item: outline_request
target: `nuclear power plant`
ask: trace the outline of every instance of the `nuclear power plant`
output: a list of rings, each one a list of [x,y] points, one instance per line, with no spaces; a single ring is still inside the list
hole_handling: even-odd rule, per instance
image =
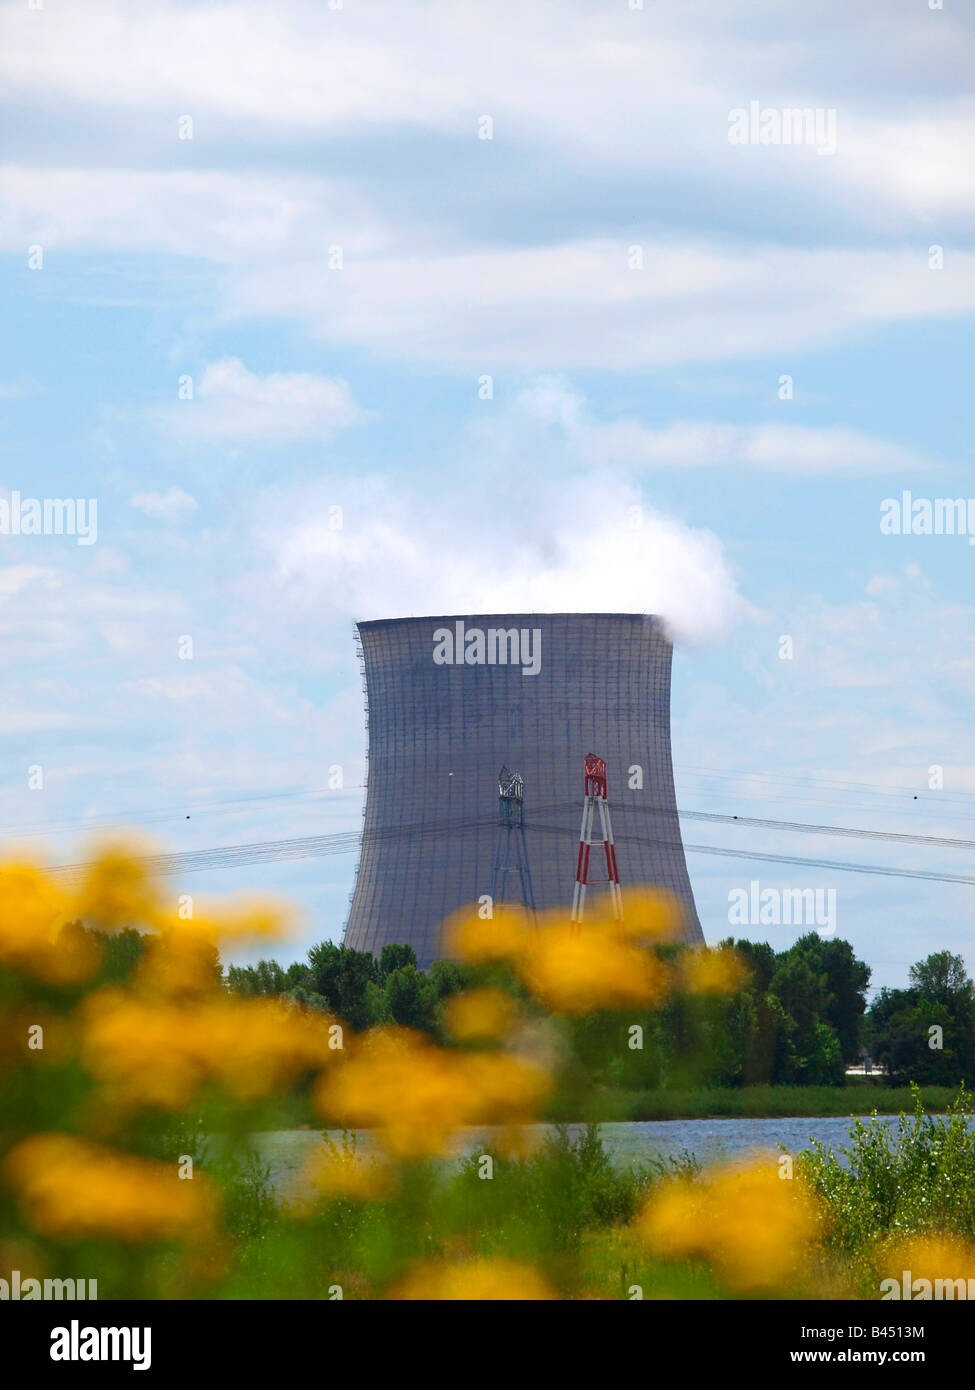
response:
[[[704,942],[685,863],[676,805],[670,743],[671,647],[659,618],[647,615],[566,613],[477,615],[378,620],[357,624],[368,733],[368,771],[361,853],[344,943],[377,955],[386,942],[410,942],[423,969],[445,954],[440,925],[457,908],[481,901],[499,912],[535,913],[558,908],[577,916],[600,894],[603,907],[625,915],[627,886],[656,885],[674,894],[684,906],[684,940]]]

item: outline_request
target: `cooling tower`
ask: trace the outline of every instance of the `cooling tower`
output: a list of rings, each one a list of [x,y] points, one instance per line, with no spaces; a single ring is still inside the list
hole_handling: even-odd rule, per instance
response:
[[[524,779],[524,841],[536,909],[567,908],[572,898],[582,810],[584,758],[591,752],[605,759],[624,910],[628,885],[657,885],[672,891],[684,904],[686,941],[704,941],[691,890],[677,816],[670,746],[670,682],[672,649],[658,617],[623,614],[499,614],[382,620],[358,623],[367,698],[368,774],[361,854],[344,942],[377,955],[388,942],[410,942],[423,969],[443,954],[439,926],[452,911],[492,893],[499,851],[498,771],[506,764]]]

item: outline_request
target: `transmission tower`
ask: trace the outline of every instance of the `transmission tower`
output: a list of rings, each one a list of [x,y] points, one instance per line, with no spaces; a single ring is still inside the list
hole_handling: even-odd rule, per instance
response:
[[[614,920],[621,920],[623,913],[621,892],[608,802],[606,762],[590,752],[584,759],[584,799],[571,920],[580,924],[583,920],[587,887],[591,884],[608,884]],[[590,878],[590,853],[594,843],[603,846],[605,856],[606,878]],[[597,805],[599,809],[601,839],[593,841],[594,820]]]
[[[504,906],[518,906],[523,908],[534,918],[535,904],[524,831],[524,781],[520,773],[513,772],[503,764],[498,775],[498,831],[491,889],[492,911],[497,911]],[[508,902],[508,874],[517,875],[519,894],[517,903]]]

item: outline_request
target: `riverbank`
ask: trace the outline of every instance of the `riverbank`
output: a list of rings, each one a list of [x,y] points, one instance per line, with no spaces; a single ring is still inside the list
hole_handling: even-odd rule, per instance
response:
[[[577,1112],[569,1101],[540,1117],[548,1123],[582,1124],[587,1122],[614,1123],[665,1120],[736,1118],[843,1118],[875,1112],[891,1117],[914,1108],[910,1088],[881,1085],[872,1079],[857,1079],[837,1087],[799,1086],[758,1086],[680,1090],[611,1091],[600,1093],[584,1115]],[[297,1130],[316,1130],[322,1127],[307,1097],[292,1095],[267,1108],[254,1132]],[[922,1109],[929,1114],[944,1114],[959,1093],[957,1087],[920,1087]]]
[[[654,1090],[606,1093],[600,1101],[600,1113],[587,1116],[559,1115],[560,1120],[640,1121],[718,1118],[839,1117],[876,1112],[881,1115],[896,1115],[914,1108],[909,1088],[886,1086],[858,1079],[844,1086],[753,1086],[738,1088],[704,1088],[687,1091]],[[921,1103],[925,1112],[933,1114],[944,1113],[958,1093],[955,1087],[921,1087]]]

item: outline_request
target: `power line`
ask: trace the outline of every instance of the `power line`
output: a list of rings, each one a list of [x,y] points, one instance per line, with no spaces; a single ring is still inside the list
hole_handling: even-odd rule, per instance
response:
[[[828,777],[737,769],[721,769],[681,762],[677,771],[712,780],[731,781],[735,779],[808,787],[817,790],[864,791],[882,798],[898,797],[908,794],[918,795],[912,786],[886,786]],[[165,807],[153,807],[139,814],[139,823],[175,817],[189,810],[194,812],[282,802],[312,802],[320,797],[337,800],[335,788],[313,787],[281,792],[253,792],[243,796],[181,803]],[[64,820],[33,826],[0,827],[0,834],[48,835],[77,828],[76,820]],[[949,818],[971,819],[975,817],[946,807],[946,803],[957,803],[971,807],[975,804],[970,793],[953,794],[942,790],[935,795],[939,806]],[[106,813],[85,822],[86,827],[117,824],[124,819],[123,813]],[[789,800],[811,804],[852,806],[848,798],[839,801],[793,796]],[[736,802],[758,799],[751,791],[736,791],[730,794]],[[856,809],[893,811],[900,808],[861,806]],[[344,791],[360,790],[364,784],[351,784]],[[757,822],[753,823],[786,826],[791,822]]]
[[[677,808],[681,819],[797,833],[848,837],[943,848],[975,850],[975,839],[970,839],[844,826],[820,822],[810,823]],[[459,823],[443,821],[402,826],[395,831],[370,832],[374,835],[433,833],[454,828]],[[672,814],[671,808],[618,803],[616,807],[617,815],[628,819],[632,814],[667,817]],[[331,837],[294,837],[286,841],[259,842],[246,847],[256,849],[261,844],[272,846],[287,844],[316,843]],[[547,815],[574,808],[574,803],[558,803],[536,808],[535,815]],[[221,852],[215,849],[183,852],[185,858]],[[153,861],[165,861],[174,856],[153,856]],[[357,838],[360,832],[340,832]],[[286,796],[316,794],[310,792],[302,794],[283,794],[282,799]],[[482,821],[471,821],[468,825],[480,825]],[[73,866],[58,866],[63,869]]]
[[[712,822],[733,823],[750,827],[787,830],[804,833],[845,836],[949,848],[975,849],[975,840],[924,835],[902,832],[873,830],[816,823],[805,823],[745,817],[744,816],[696,811],[679,811],[680,818]]]
[[[285,861],[350,853],[373,840],[392,838],[428,839],[449,832],[456,837],[476,832],[490,822],[478,819],[461,822],[440,822],[414,825],[381,831],[350,832],[235,845],[165,855],[145,856],[138,860],[151,872],[161,876],[239,867],[244,864]],[[975,886],[975,877],[745,850],[719,846],[682,844],[680,840],[653,840],[662,847],[732,858],[798,865],[811,868],[917,879]],[[70,879],[84,872],[84,863],[55,866],[51,873]],[[549,834],[564,834],[564,827],[529,821],[525,826]],[[935,837],[920,837],[922,843],[948,844],[954,847],[969,846],[971,842],[939,840]],[[823,831],[823,827],[808,827],[786,822],[772,822],[776,828]],[[900,840],[905,837],[893,832],[862,832],[864,836]],[[620,835],[620,841],[633,842],[647,838],[633,833]],[[735,821],[735,817],[718,817],[709,813],[691,813],[701,818]],[[842,827],[831,828],[837,833],[861,833]],[[550,806],[539,813],[549,813],[560,808]],[[770,823],[756,822],[765,828]]]

